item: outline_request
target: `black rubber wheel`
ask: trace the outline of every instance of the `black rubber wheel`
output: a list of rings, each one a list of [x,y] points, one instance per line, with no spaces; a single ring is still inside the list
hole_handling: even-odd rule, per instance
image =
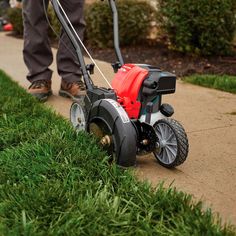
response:
[[[173,119],[167,118],[166,119],[162,119],[156,122],[153,126],[156,132],[159,142],[159,148],[158,150],[154,152],[154,154],[158,162],[163,166],[168,168],[172,168],[181,165],[187,159],[189,148],[188,139],[185,131],[182,125],[177,121]]]
[[[90,110],[88,117],[87,127],[87,131],[94,134],[100,141],[100,142],[104,148],[111,157],[115,159],[116,163],[120,166],[125,167],[130,167],[136,165],[136,141],[137,143],[136,131],[134,127],[127,114],[121,105],[115,101],[110,99],[103,99],[95,102]]]

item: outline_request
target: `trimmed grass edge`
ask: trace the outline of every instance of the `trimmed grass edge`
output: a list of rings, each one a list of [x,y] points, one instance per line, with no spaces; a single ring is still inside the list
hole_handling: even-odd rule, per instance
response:
[[[200,75],[196,74],[198,75],[187,76],[189,77],[183,77],[183,81],[197,85],[210,88],[217,89],[222,91],[229,92],[235,94],[236,94],[236,76],[232,76],[224,75],[220,76],[218,75]]]
[[[0,71],[0,191],[0,235],[192,235],[235,235],[235,227],[228,225],[222,225],[220,219],[214,217],[210,209],[203,210],[201,202],[193,202],[192,196],[173,188],[164,188],[162,183],[154,189],[146,182],[139,182],[133,175],[132,170],[122,170],[115,165],[109,165],[107,161],[108,157],[100,150],[92,136],[85,133],[76,133],[67,121],[38,102],[28,94],[7,76],[4,72]]]

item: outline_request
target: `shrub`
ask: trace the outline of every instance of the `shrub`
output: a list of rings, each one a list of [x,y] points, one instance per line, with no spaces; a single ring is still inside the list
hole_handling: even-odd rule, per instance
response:
[[[146,1],[128,0],[120,0],[116,1],[119,15],[119,22],[120,44],[123,45],[127,45],[136,44],[147,38],[150,28],[150,24],[152,20],[153,13],[153,9]],[[112,14],[108,4],[103,3],[99,2],[95,2],[87,7],[85,15],[87,26],[87,36],[90,42],[100,47],[111,46],[113,45],[113,35],[112,18]]]
[[[12,24],[14,29],[14,32],[19,35],[23,35],[23,27],[22,10],[19,8],[9,8],[8,11],[8,16],[9,20]]]
[[[49,30],[49,37],[53,39],[55,39],[60,35],[61,27],[61,26],[57,17],[52,7],[50,6],[49,5],[48,12],[48,18],[50,22],[52,27],[53,27],[53,31],[50,27]]]
[[[9,8],[9,3],[6,1],[0,0],[0,17],[4,16],[5,18],[6,10],[7,9]]]
[[[191,52],[203,54],[203,55],[226,54],[230,53],[235,30],[236,28],[236,0],[200,0],[196,1],[190,0],[157,0],[158,4],[157,19],[162,27],[167,33],[172,44],[177,50],[185,52]]]

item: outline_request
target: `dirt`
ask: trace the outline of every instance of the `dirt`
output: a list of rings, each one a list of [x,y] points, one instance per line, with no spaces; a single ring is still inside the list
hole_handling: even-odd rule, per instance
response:
[[[179,77],[187,76],[194,74],[208,74],[229,75],[236,76],[236,44],[231,56],[219,56],[205,57],[198,55],[194,55],[182,53],[168,49],[168,47],[164,44],[159,42],[149,46],[136,46],[124,47],[121,49],[124,59],[125,63],[133,63],[148,64],[157,66],[161,69],[175,74]],[[88,44],[90,43],[84,42],[88,50],[92,55],[93,58],[110,63],[116,62],[116,57],[115,52],[113,48],[97,48]],[[51,46],[57,50],[58,44],[57,40],[52,40]],[[23,38],[11,32],[7,35],[20,39]]]
[[[196,55],[188,55],[174,51],[168,49],[164,44],[158,44],[154,46],[143,46],[122,48],[122,53],[124,57],[125,62],[142,63],[154,65],[160,67],[160,69],[175,73],[179,77],[193,74],[197,73],[202,74],[219,74],[236,75],[236,47],[234,55],[230,56],[207,57],[203,57]],[[112,63],[116,60],[115,54],[113,49],[99,49],[90,47],[93,57],[97,59]]]

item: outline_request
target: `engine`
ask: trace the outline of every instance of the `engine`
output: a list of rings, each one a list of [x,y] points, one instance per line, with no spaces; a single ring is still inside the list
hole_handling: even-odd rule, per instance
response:
[[[112,86],[116,93],[118,98],[118,101],[123,107],[126,111],[130,119],[139,119],[147,113],[150,113],[150,108],[152,113],[156,113],[160,110],[161,106],[161,96],[165,94],[175,93],[176,83],[176,76],[168,72],[161,71],[159,68],[152,66],[144,64],[124,64],[119,70],[112,82]],[[172,111],[168,111],[169,108],[165,107],[166,112],[172,113]]]

